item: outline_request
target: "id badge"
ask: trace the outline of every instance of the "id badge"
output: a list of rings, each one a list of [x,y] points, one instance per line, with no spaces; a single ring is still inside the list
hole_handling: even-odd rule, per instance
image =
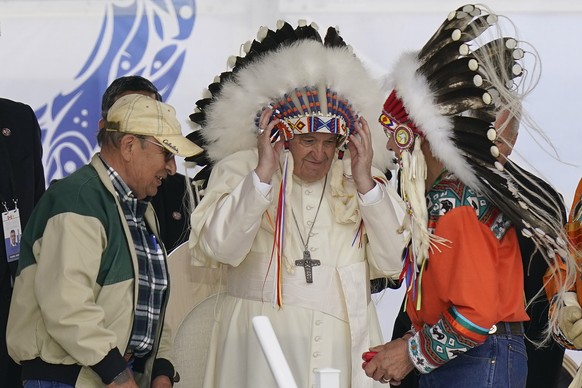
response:
[[[4,234],[5,246],[7,261],[10,263],[18,260],[20,255],[21,225],[20,220],[19,209],[17,208],[2,213],[2,219]]]

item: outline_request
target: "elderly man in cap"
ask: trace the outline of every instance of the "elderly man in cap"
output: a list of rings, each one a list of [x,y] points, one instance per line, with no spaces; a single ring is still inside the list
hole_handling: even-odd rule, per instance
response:
[[[89,164],[51,186],[38,204],[22,236],[20,260],[10,312],[7,333],[9,354],[21,364],[24,386],[106,387],[170,387],[176,377],[170,357],[171,338],[163,319],[170,288],[166,263],[166,252],[158,240],[157,219],[149,201],[156,193],[164,178],[176,172],[174,155],[189,156],[201,151],[197,146],[182,136],[180,125],[172,107],[144,95],[130,94],[119,98],[112,106],[98,135],[101,152],[95,155]]]

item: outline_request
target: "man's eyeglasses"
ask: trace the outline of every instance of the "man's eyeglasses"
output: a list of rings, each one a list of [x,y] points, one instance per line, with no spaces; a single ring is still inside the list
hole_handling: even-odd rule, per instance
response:
[[[173,159],[175,155],[167,149],[161,144],[159,143],[146,138],[140,138],[143,140],[150,143],[155,145],[161,148],[163,151],[164,158],[166,162],[168,162]]]

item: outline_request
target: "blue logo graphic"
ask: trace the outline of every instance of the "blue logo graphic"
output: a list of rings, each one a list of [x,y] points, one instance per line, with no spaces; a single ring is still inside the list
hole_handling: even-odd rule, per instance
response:
[[[36,111],[42,131],[43,145],[43,160],[47,182],[67,176],[89,161],[91,156],[97,149],[96,138],[98,121],[101,116],[101,96],[112,80],[125,75],[140,75],[152,81],[158,88],[164,100],[170,96],[183,66],[187,42],[193,31],[195,16],[195,0],[118,0],[111,2],[104,2],[105,13],[99,35],[90,56],[74,80],[77,86],[69,93],[59,95]]]

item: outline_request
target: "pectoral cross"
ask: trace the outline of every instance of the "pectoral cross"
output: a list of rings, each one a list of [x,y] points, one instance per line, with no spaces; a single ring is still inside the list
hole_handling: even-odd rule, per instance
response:
[[[296,260],[295,263],[296,266],[300,266],[304,267],[305,275],[307,284],[308,283],[313,283],[312,272],[312,268],[315,266],[319,266],[321,261],[317,260],[312,260],[311,257],[310,253],[307,249],[303,253],[303,259],[301,260]]]

